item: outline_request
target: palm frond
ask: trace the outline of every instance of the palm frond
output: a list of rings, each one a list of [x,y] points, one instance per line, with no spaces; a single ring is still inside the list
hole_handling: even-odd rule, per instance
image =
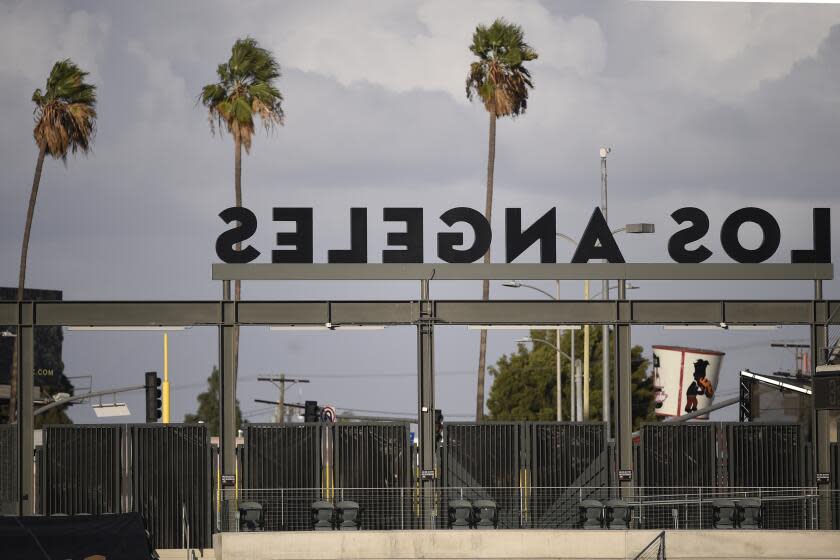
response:
[[[48,155],[66,161],[67,151],[89,153],[94,135],[97,115],[95,108],[96,102],[96,86],[85,82],[88,73],[82,70],[68,58],[55,63],[48,78],[45,90],[36,89],[31,99],[35,105],[35,125],[33,133],[37,145],[45,150]]]
[[[282,125],[284,117],[282,106],[283,96],[273,82],[281,76],[280,67],[271,52],[259,46],[256,40],[250,37],[246,37],[235,42],[231,50],[231,55],[228,61],[218,66],[217,70],[218,82],[204,86],[198,100],[207,108],[211,125],[211,130],[215,130],[215,125],[224,126],[234,137],[240,139],[248,152],[254,128],[254,116],[258,116],[267,130]]]
[[[469,49],[478,59],[471,63],[466,82],[466,94],[468,99],[480,98],[488,111],[500,116],[518,115],[526,111],[529,92],[533,87],[532,76],[523,63],[535,60],[538,56],[535,50],[524,41],[524,33],[520,26],[508,22],[503,19],[497,19],[490,26],[482,25],[477,26]]]

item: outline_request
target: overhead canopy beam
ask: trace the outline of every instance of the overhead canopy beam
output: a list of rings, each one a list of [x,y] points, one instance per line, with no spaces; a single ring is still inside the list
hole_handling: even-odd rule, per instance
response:
[[[211,266],[213,280],[421,280],[637,280],[833,280],[833,265],[826,263],[807,264],[771,263],[752,264],[728,263],[694,264],[670,263],[640,263],[628,264],[594,263],[589,264],[497,263],[454,264],[450,263],[387,264],[379,263],[349,264],[270,264],[263,263],[235,264],[215,263]]]
[[[0,302],[0,324],[32,326],[88,326],[92,327],[266,325],[293,326],[332,325],[415,325],[420,318],[420,302],[411,300],[398,301],[328,301],[154,302],[82,302],[62,301]],[[538,301],[534,300],[437,300],[431,302],[433,316],[424,318],[438,325],[565,325],[572,324],[689,325],[798,325],[825,324],[830,316],[840,316],[840,301],[718,300],[695,301],[655,300]]]

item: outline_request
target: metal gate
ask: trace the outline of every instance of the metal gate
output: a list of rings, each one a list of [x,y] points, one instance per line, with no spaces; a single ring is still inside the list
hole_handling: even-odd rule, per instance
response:
[[[834,441],[830,448],[830,478],[831,484],[830,489],[830,500],[832,511],[832,528],[836,530],[840,528],[840,443]]]
[[[18,511],[18,496],[17,492],[18,480],[18,449],[17,445],[18,429],[17,424],[2,424],[0,428],[0,515],[16,515]]]
[[[526,512],[525,516],[528,526],[542,528],[574,528],[578,522],[578,502],[587,498],[603,499],[610,483],[610,467],[604,423],[575,423],[537,422],[526,424],[527,434],[526,442],[528,463],[525,471]]]
[[[252,424],[245,427],[244,465],[244,488],[252,490],[246,494],[262,505],[266,530],[291,530],[305,526],[310,514],[311,503],[321,498],[322,442],[322,431],[321,424]],[[260,490],[265,490],[267,495],[261,496]]]
[[[409,426],[405,424],[370,423],[366,424],[335,424],[331,434],[334,483],[328,482],[329,496],[336,500],[351,500],[357,502],[362,509],[362,526],[367,529],[402,529],[413,528],[420,518],[413,507],[410,437]]]
[[[643,493],[661,497],[661,503],[647,505],[639,512],[641,528],[662,528],[664,519],[672,519],[670,526],[681,529],[711,528],[712,505],[708,503],[699,507],[695,504],[681,503],[683,496],[696,493],[698,488],[716,487],[717,462],[715,438],[717,426],[707,423],[687,424],[645,424],[641,429],[639,478]]]
[[[444,428],[443,481],[448,492],[441,496],[441,518],[445,519],[444,515],[449,500],[464,498],[471,500],[488,499],[495,501],[499,510],[499,528],[517,528],[525,526],[527,513],[522,498],[525,482],[524,459],[521,455],[522,423],[496,422],[478,423],[447,423]]]
[[[56,425],[43,428],[43,456],[42,460],[43,478],[42,499],[45,514],[49,515],[61,513],[71,515],[83,513],[98,514],[121,512],[122,481],[121,444],[122,427],[99,425]]]
[[[212,513],[210,447],[207,425],[170,425],[131,425],[131,447],[133,474],[133,509],[142,515],[156,548],[203,548],[211,546]]]

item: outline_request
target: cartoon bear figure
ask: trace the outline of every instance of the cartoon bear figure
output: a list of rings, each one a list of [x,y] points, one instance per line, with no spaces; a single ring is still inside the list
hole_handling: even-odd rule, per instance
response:
[[[708,360],[699,359],[694,362],[694,371],[693,376],[694,380],[689,386],[686,391],[686,405],[684,410],[686,413],[695,412],[697,409],[698,403],[697,399],[698,395],[705,395],[712,398],[714,392],[714,388],[711,382],[706,377],[706,370],[709,364]]]

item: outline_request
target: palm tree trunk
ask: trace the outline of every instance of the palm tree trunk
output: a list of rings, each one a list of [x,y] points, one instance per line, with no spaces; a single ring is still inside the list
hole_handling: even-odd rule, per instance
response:
[[[29,202],[21,251],[17,297],[18,302],[23,301],[29,241],[38,191],[46,150],[43,146],[39,152]],[[13,423],[16,419],[17,394],[18,382],[18,350],[19,342],[16,338],[13,348],[10,378],[9,423]]]
[[[241,171],[241,163],[242,145],[240,135],[235,135],[235,204],[238,208],[242,206]],[[234,332],[233,349],[234,379],[238,379],[239,349],[239,337],[240,333],[239,326],[234,326]],[[234,298],[235,302],[240,301],[241,293],[241,280],[234,280]],[[237,243],[235,248],[237,252],[241,250],[241,243]]]
[[[496,132],[496,123],[497,117],[494,111],[490,111],[488,149],[486,197],[485,216],[489,224],[492,219],[492,209],[495,154]],[[487,330],[482,330],[480,334],[480,341],[479,360],[477,376],[476,417],[477,422],[483,420],[485,387],[486,364]],[[482,300],[489,301],[489,280],[483,280],[482,293]],[[484,263],[491,263],[491,253],[489,247],[484,256]]]

